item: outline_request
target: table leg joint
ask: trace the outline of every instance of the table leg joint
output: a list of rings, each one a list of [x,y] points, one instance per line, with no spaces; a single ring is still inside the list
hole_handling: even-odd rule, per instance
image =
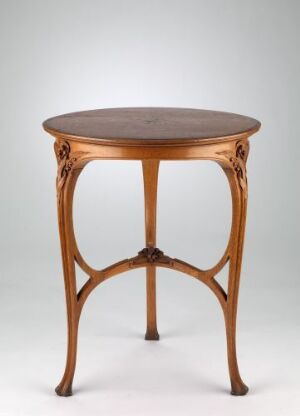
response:
[[[160,263],[169,264],[171,267],[173,264],[173,259],[168,256],[165,255],[163,251],[156,247],[146,247],[144,248],[138,252],[138,256],[134,257],[132,260],[132,265],[136,265],[146,263],[144,262],[149,263],[154,265],[156,263]]]

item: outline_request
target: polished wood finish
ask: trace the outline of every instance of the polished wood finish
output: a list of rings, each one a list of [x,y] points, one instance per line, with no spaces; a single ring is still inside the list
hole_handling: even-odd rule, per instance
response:
[[[161,267],[173,269],[193,277],[205,284],[217,297],[224,314],[226,330],[228,363],[232,395],[244,395],[249,390],[242,380],[238,368],[236,348],[236,319],[247,205],[247,184],[246,163],[249,150],[248,137],[260,128],[260,123],[254,119],[234,114],[201,110],[158,108],[135,108],[133,109],[110,109],[68,114],[47,120],[43,127],[55,137],[55,151],[58,163],[57,180],[56,184],[59,227],[65,287],[68,323],[68,342],[66,368],[62,379],[56,390],[58,395],[67,396],[72,394],[72,384],[75,370],[78,329],[80,315],[84,304],[90,293],[102,282],[118,274],[137,268],[146,268],[147,284],[147,328],[145,338],[151,340],[158,340],[156,312],[156,268]],[[232,197],[232,222],[229,240],[223,256],[214,267],[204,270],[178,259],[171,257],[156,247],[156,210],[158,174],[160,161],[169,160],[211,160],[219,164],[228,179]],[[91,161],[98,159],[140,160],[142,165],[145,199],[145,247],[134,256],[116,263],[101,270],[97,270],[89,266],[83,258],[76,243],[72,215],[73,196],[77,180],[84,166]],[[222,288],[215,277],[229,261],[229,271],[227,291]],[[78,290],[76,284],[75,261],[88,276],[86,283]]]
[[[87,111],[71,113],[51,118],[45,121],[44,127],[49,133],[63,135],[85,142],[111,144],[153,144],[157,145],[166,144],[191,144],[218,141],[238,137],[246,132],[252,135],[259,127],[259,122],[252,118],[236,114],[217,111],[193,109],[169,108],[153,108],[118,108]]]

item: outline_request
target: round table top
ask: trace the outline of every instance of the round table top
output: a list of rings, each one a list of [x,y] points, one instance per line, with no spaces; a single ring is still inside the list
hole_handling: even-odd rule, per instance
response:
[[[67,138],[96,143],[125,144],[170,144],[175,143],[179,144],[212,142],[224,140],[230,140],[240,136],[248,136],[256,132],[260,127],[260,122],[252,118],[232,113],[207,110],[179,108],[138,107],[140,108],[112,108],[77,112],[65,114],[47,119],[43,124],[44,129],[54,136]]]

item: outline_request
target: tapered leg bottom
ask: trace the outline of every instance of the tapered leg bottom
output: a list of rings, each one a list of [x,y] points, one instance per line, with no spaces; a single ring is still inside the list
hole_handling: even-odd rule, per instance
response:
[[[59,384],[55,389],[56,394],[59,396],[68,397],[68,396],[72,396],[72,384],[67,385],[61,384]]]
[[[155,341],[159,340],[159,335],[157,331],[153,332],[151,331],[147,331],[145,335],[145,340],[148,340]]]
[[[232,385],[231,394],[235,396],[243,396],[247,394],[249,390],[249,388],[242,382],[240,383],[232,383]]]
[[[146,271],[147,275],[147,328],[145,336],[145,340],[150,340],[155,341],[159,340],[159,334],[157,330],[156,306],[156,268],[152,266],[151,267],[147,267]]]

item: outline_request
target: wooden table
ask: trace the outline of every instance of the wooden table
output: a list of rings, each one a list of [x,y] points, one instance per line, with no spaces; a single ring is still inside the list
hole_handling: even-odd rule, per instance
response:
[[[72,113],[50,118],[43,123],[44,129],[56,138],[54,146],[58,164],[56,188],[57,194],[58,215],[66,298],[68,323],[68,342],[66,366],[62,380],[56,389],[57,395],[66,396],[72,395],[72,385],[76,362],[78,323],[83,306],[90,293],[103,281],[120,273],[137,268],[145,268],[147,285],[147,323],[146,340],[158,340],[156,313],[156,267],[163,267],[173,269],[187,274],[206,284],[216,296],[223,310],[226,327],[228,364],[231,383],[231,393],[235,395],[244,395],[249,390],[240,377],[236,353],[236,318],[247,204],[247,187],[246,164],[249,148],[248,137],[260,129],[260,123],[255,119],[231,113],[192,109],[166,108],[114,108]],[[194,160],[213,160],[221,166],[228,180],[232,196],[232,224],[228,245],[222,257],[214,267],[204,270],[168,255],[156,247],[156,209],[158,173],[160,160]],[[78,177],[86,164],[97,159],[141,160],[143,169],[145,204],[145,247],[140,250],[137,255],[114,264],[102,270],[96,270],[89,266],[82,256],[76,243],[73,226],[72,213],[73,194]],[[229,272],[227,293],[219,284],[214,276],[229,262]],[[87,282],[77,291],[75,271],[75,261],[88,276]]]

